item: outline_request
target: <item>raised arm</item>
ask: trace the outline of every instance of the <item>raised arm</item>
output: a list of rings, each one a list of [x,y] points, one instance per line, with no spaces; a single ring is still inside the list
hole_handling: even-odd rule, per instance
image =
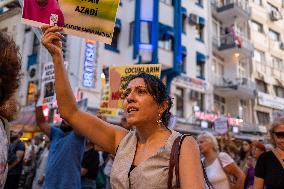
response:
[[[58,32],[62,32],[62,28],[55,26],[54,27],[48,26],[43,26],[42,30],[44,34],[42,40],[43,45],[47,48],[53,59],[54,66],[55,72],[55,83],[56,95],[59,109],[61,117],[68,122],[69,122],[75,131],[91,140],[94,143],[99,145],[106,151],[114,154],[118,145],[123,137],[127,134],[127,131],[121,127],[110,124],[102,120],[91,114],[81,111],[77,107],[76,102],[73,94],[63,62],[62,51],[62,46],[61,39],[64,37]]]

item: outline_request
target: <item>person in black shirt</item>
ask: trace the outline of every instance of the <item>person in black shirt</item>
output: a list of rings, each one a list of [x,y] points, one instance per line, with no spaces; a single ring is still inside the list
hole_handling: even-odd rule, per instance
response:
[[[266,152],[261,155],[258,160],[256,166],[255,174],[254,189],[283,189],[284,187],[284,118],[278,118],[272,123],[271,132],[270,130],[271,137],[274,142],[276,146],[272,151]]]
[[[96,189],[96,179],[99,167],[99,154],[94,148],[94,146],[92,142],[88,141],[85,147],[85,151],[83,157],[81,169],[81,189]]]
[[[22,131],[11,131],[11,135],[10,139],[11,143],[9,146],[8,157],[8,167],[9,169],[7,178],[6,183],[4,189],[17,189],[19,184],[20,178],[23,168],[23,162],[25,150],[25,146],[23,142],[19,140],[22,135]]]

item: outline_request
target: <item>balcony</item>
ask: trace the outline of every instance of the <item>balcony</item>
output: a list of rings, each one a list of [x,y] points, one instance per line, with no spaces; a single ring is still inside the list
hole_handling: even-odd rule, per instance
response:
[[[251,10],[248,4],[245,0],[226,0],[222,1],[218,0],[211,0],[211,3],[213,7],[212,12],[214,17],[215,17],[219,20],[224,23],[226,23],[234,21],[236,17],[239,18],[241,18],[248,21],[251,16]]]
[[[21,9],[19,4],[18,1],[14,0],[7,0],[3,1],[0,1],[0,22],[4,20],[13,16],[21,13]]]
[[[239,35],[237,35],[233,33],[229,33],[221,36],[219,38],[215,36],[212,40],[213,42],[214,51],[221,56],[225,58],[229,58],[233,56],[234,54],[238,53],[242,55],[244,56],[242,57],[251,57],[253,53],[254,49],[254,48],[251,42],[246,38]]]
[[[214,89],[216,94],[221,96],[228,97],[237,97],[243,99],[254,99],[256,96],[256,86],[255,82],[249,79],[244,77],[240,78],[232,79],[223,78],[223,77],[214,76]]]

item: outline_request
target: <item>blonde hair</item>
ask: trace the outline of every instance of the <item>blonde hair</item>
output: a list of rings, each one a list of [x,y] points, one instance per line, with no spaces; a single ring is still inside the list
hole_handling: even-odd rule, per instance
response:
[[[209,141],[213,146],[214,151],[218,152],[219,150],[219,146],[216,138],[212,133],[205,131],[203,132],[202,133],[198,135],[197,139],[199,139],[203,137],[209,140]]]
[[[274,145],[275,145],[275,139],[273,133],[276,129],[278,126],[283,125],[284,125],[284,117],[279,117],[281,118],[276,118],[272,123],[270,127],[270,136]]]

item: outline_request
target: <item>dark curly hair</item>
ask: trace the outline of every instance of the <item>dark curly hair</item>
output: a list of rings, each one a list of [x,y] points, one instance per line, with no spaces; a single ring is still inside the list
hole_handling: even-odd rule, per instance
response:
[[[158,105],[162,105],[165,102],[169,103],[168,104],[168,106],[166,110],[162,113],[161,117],[163,125],[168,126],[171,116],[172,115],[170,111],[171,108],[173,103],[171,98],[167,93],[166,87],[162,81],[157,77],[150,74],[148,74],[144,72],[141,72],[135,75],[131,75],[124,78],[125,83],[122,84],[121,89],[124,91],[130,82],[131,81],[137,78],[142,78],[144,81],[151,96],[153,96],[154,99]]]
[[[3,32],[0,32],[0,106],[2,106],[15,92],[19,85],[20,78],[21,62],[21,58],[16,45],[13,39]]]

